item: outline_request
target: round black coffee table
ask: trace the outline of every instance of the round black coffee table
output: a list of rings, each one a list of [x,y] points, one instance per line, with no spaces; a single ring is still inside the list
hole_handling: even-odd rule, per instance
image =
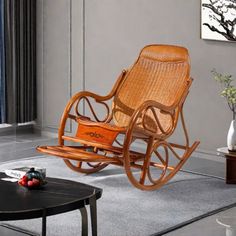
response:
[[[46,178],[47,184],[41,189],[29,190],[15,183],[5,181],[1,179],[7,177],[4,173],[0,173],[0,220],[4,221],[13,220],[29,219],[42,217],[42,235],[46,236],[46,217],[78,209],[80,210],[82,218],[82,236],[88,235],[88,226],[87,213],[85,205],[90,205],[91,220],[92,226],[92,232],[93,236],[97,236],[97,215],[96,200],[100,198],[102,194],[102,189],[81,183],[62,179],[52,178]]]

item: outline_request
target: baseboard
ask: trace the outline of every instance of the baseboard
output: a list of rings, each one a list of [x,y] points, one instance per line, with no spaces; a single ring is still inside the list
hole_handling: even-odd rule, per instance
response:
[[[41,134],[44,136],[51,138],[57,138],[58,137],[58,133],[53,132],[49,131],[41,131]]]
[[[197,149],[192,155],[192,157],[196,158],[200,158],[209,160],[219,162],[223,162],[221,163],[225,162],[225,159],[217,154],[217,151],[212,151],[201,149]]]
[[[30,123],[31,124],[19,125],[14,125],[3,127],[0,129],[0,135],[14,135],[26,133],[33,133],[34,131],[34,124]]]

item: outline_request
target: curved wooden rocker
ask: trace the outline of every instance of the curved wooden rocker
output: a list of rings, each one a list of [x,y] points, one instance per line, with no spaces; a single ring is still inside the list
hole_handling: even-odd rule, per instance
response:
[[[63,158],[66,165],[73,170],[84,173],[91,173],[96,172],[104,168],[110,164],[123,166],[130,181],[134,186],[142,190],[153,190],[162,186],[177,173],[199,144],[201,142],[197,141],[190,146],[183,115],[183,105],[188,93],[191,84],[189,56],[186,48],[168,45],[150,45],[143,48],[137,60],[131,68],[122,72],[110,93],[106,96],[100,96],[91,92],[83,91],[74,95],[68,103],[62,116],[58,134],[59,146],[42,146],[37,148],[38,151]],[[176,128],[179,116],[182,125],[185,142],[183,145],[175,144],[168,141],[168,138],[172,135]],[[78,124],[78,128],[74,135],[69,136],[65,134],[65,128],[67,120],[72,120]],[[95,104],[102,106],[105,110],[105,114],[102,120],[94,109]],[[81,103],[88,106],[88,115],[83,115],[79,113],[79,107]],[[112,108],[107,104],[110,99],[112,102]],[[174,164],[170,164],[170,158]],[[181,152],[177,151],[179,148]]]

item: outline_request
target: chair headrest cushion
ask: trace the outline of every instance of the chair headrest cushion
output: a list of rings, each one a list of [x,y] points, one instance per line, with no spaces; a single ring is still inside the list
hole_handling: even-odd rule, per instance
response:
[[[168,45],[149,45],[145,47],[141,50],[140,57],[143,57],[159,61],[164,62],[172,62],[189,61],[189,56],[188,51],[186,48],[178,46]]]

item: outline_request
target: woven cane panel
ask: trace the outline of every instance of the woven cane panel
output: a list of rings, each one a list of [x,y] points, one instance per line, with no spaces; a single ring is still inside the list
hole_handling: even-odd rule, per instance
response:
[[[180,98],[187,84],[187,79],[189,79],[189,66],[188,59],[184,61],[179,61],[179,59],[187,59],[185,58],[179,58],[176,53],[173,58],[176,58],[166,62],[162,62],[166,60],[167,56],[162,57],[162,61],[156,60],[156,58],[160,59],[161,55],[155,58],[156,52],[152,50],[147,52],[142,52],[138,60],[127,75],[127,76],[122,86],[118,92],[114,100],[113,109],[114,120],[117,126],[127,126],[133,113],[144,101],[153,100],[165,105],[171,105]],[[167,129],[171,124],[170,116],[158,112],[158,117],[164,129]],[[157,129],[150,113],[150,119],[147,119],[147,125],[151,128]]]

